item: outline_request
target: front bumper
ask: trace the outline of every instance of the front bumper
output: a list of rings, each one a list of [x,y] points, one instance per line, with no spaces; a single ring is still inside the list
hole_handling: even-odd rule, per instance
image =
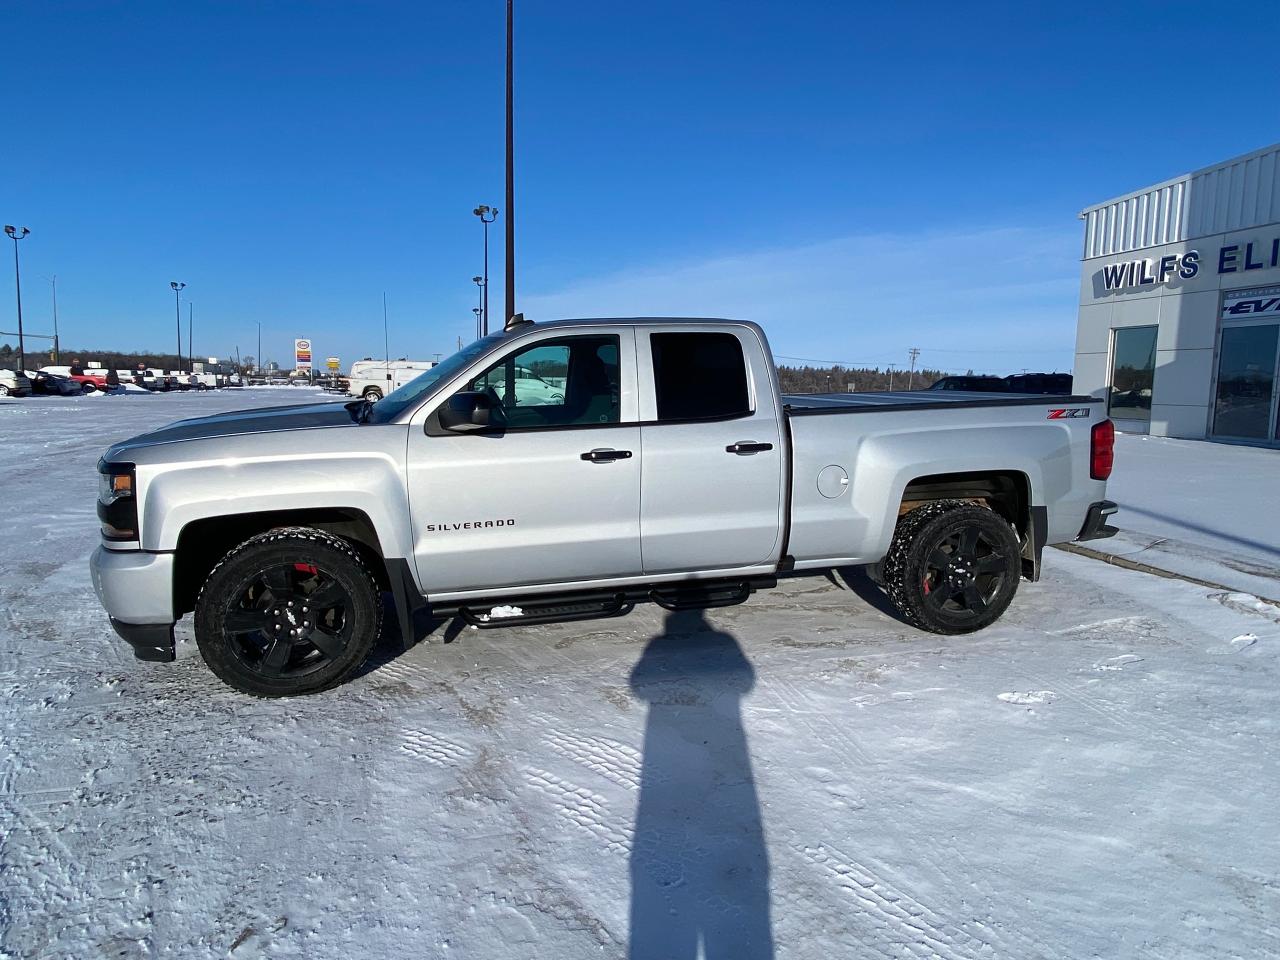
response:
[[[1090,506],[1083,526],[1076,540],[1081,541],[1100,539],[1113,536],[1118,532],[1118,528],[1109,525],[1105,522],[1118,511],[1119,507],[1115,502],[1105,500],[1094,503]]]
[[[90,572],[95,591],[110,618],[114,630],[132,646],[136,657],[143,660],[172,661],[175,657],[174,639],[173,584],[174,555],[170,553],[153,553],[139,550],[115,551],[99,545],[90,558]]]

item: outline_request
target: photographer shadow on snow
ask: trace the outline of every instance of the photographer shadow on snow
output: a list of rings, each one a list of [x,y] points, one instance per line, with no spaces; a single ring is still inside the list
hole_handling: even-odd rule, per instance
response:
[[[701,610],[668,613],[662,634],[650,640],[630,676],[633,696],[648,703],[640,786],[631,856],[630,960],[721,960],[766,960],[774,956],[770,913],[769,868],[759,805],[739,702],[754,687],[755,673],[733,635],[712,628]]]

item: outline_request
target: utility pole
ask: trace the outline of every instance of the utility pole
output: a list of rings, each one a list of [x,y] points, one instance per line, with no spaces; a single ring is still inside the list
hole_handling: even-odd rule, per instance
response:
[[[175,312],[177,332],[177,349],[178,373],[182,373],[181,333],[180,310],[180,291],[186,286],[185,282],[171,281],[171,286],[175,295]]]
[[[507,212],[505,223],[505,314],[503,320],[504,330],[516,312],[515,302],[515,245],[514,222],[514,142],[513,97],[514,37],[513,0],[507,0],[506,7],[506,167],[505,200]]]
[[[909,381],[908,390],[913,389],[914,371],[916,361],[920,353],[920,349],[914,347],[909,349],[909,353],[911,364],[909,376]]]
[[[27,227],[17,228],[11,225],[4,226],[5,232],[14,242],[15,284],[17,296],[17,314],[19,343],[18,372],[22,373],[25,369],[24,341],[22,307],[20,284],[20,275],[18,245],[18,241],[26,237],[30,232]]]
[[[889,392],[893,392],[894,367],[893,363],[888,364],[889,382]]]

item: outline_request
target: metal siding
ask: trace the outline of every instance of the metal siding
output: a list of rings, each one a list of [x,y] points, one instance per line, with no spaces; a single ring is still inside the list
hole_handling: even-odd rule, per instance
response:
[[[1276,176],[1280,160],[1280,143],[1258,151],[1086,209],[1081,215],[1085,223],[1084,258],[1109,256],[1134,250],[1280,222],[1280,177]]]

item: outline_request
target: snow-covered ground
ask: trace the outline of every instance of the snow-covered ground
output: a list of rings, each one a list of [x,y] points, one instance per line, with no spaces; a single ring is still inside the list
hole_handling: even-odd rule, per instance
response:
[[[0,558],[0,957],[613,958],[1153,958],[1280,957],[1280,609],[1051,550],[1043,583],[1025,586],[1002,622],[978,636],[943,640],[898,623],[860,576],[792,580],[740,607],[672,616],[652,607],[617,620],[484,631],[439,628],[429,641],[396,658],[388,652],[352,683],[324,695],[293,701],[258,701],[229,692],[191,655],[169,666],[137,663],[111,632],[88,584],[86,557],[96,539],[94,460],[110,441],[170,419],[259,401],[245,393],[34,400],[0,405],[0,479],[10,514]],[[272,390],[271,403],[315,398]]]
[[[1113,539],[1088,543],[1089,547],[1280,601],[1280,450],[1134,435],[1117,436],[1116,463],[1107,494],[1123,508],[1114,522],[1123,532]]]

